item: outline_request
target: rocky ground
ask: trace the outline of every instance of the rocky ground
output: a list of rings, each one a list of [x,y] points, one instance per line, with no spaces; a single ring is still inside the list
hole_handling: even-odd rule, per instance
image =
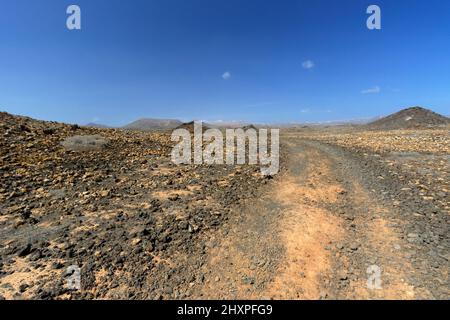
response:
[[[169,156],[172,145],[169,134],[88,128],[32,120],[0,113],[0,298],[11,299],[314,299],[449,299],[450,219],[449,176],[450,136],[448,130],[371,131],[322,129],[288,130],[282,136],[282,171],[274,178],[261,176],[257,166],[174,166]],[[81,267],[81,290],[67,289],[68,267],[75,265]],[[379,288],[368,287],[367,282],[374,274],[380,279]]]
[[[204,261],[206,239],[219,228],[243,198],[252,197],[258,192],[256,187],[267,182],[259,173],[259,168],[248,166],[174,166],[170,160],[171,143],[169,134],[132,132],[87,128],[16,117],[3,113],[0,117],[1,152],[0,159],[0,296],[7,299],[74,299],[133,298],[138,299],[185,298],[190,296],[189,284],[195,282],[197,271]],[[66,285],[67,268],[73,265],[81,267],[82,291],[69,291]]]
[[[209,262],[203,268],[208,280],[198,293],[197,298],[302,299],[450,299],[449,269],[450,231],[448,171],[443,170],[443,156],[448,167],[448,142],[444,143],[432,163],[424,162],[416,154],[414,171],[393,163],[389,156],[370,152],[368,148],[361,148],[361,141],[356,134],[346,147],[339,146],[335,135],[318,135],[289,132],[284,135],[287,158],[284,171],[275,181],[270,192],[266,192],[258,201],[252,201],[229,227],[229,235],[214,245]],[[369,287],[367,283],[374,275],[379,276],[379,288]],[[430,169],[438,183],[435,187],[429,175]],[[373,137],[365,142],[369,144],[378,144]],[[424,175],[419,168],[427,168]]]
[[[404,130],[382,131],[366,131],[347,133],[322,133],[310,135],[312,139],[339,146],[356,154],[377,163],[386,168],[392,177],[405,185],[400,191],[405,194],[416,193],[416,201],[422,201],[433,206],[438,210],[450,212],[449,200],[450,162],[450,126],[448,129],[428,130]]]

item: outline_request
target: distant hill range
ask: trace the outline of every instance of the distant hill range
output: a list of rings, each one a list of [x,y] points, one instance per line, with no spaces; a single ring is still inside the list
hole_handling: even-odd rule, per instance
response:
[[[134,130],[152,131],[150,130],[171,130],[176,128],[183,124],[181,121],[172,119],[154,119],[144,118],[133,122],[121,128],[123,129]]]
[[[228,129],[241,128],[245,126],[249,125],[249,123],[244,121],[211,121],[204,124],[208,126],[208,127],[213,128],[224,129],[224,128]]]
[[[228,128],[258,129],[261,128],[305,128],[349,126],[372,130],[418,129],[435,128],[445,128],[450,127],[450,118],[421,107],[411,107],[385,117],[380,117],[369,119],[360,119],[345,121],[334,121],[314,123],[293,123],[253,124],[241,121],[222,121],[202,122],[203,131],[213,128],[223,129]],[[120,128],[96,123],[89,123],[83,126],[84,128],[117,129],[151,131],[170,131],[179,128],[183,128],[193,132],[194,130],[194,121],[183,123],[182,121],[174,119],[164,119],[142,118]],[[17,118],[28,119],[32,119],[27,117],[12,115],[0,112],[2,114]]]
[[[96,123],[89,123],[85,125],[83,126],[85,127],[96,128],[103,129],[107,129],[112,127],[109,127],[109,126]]]
[[[420,107],[413,107],[411,108],[405,109],[398,112],[370,123],[365,126],[369,129],[376,130],[414,129],[419,129],[440,127],[440,126],[444,127],[450,124],[450,118],[444,116],[427,109]]]

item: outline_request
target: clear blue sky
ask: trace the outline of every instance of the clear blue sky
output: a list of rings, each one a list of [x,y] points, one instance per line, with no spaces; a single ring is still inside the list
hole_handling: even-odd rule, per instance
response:
[[[322,121],[369,117],[394,112],[405,106],[422,105],[444,114],[450,114],[450,0],[392,0],[388,1],[336,0],[277,0],[43,0],[2,0],[0,7],[0,110],[42,119],[78,123],[95,122],[119,126],[141,117],[219,120],[242,120],[259,122]],[[66,7],[71,4],[80,5],[82,12],[82,31],[69,31],[66,27]],[[366,8],[371,4],[378,4],[382,10],[382,31],[371,31],[366,28]]]

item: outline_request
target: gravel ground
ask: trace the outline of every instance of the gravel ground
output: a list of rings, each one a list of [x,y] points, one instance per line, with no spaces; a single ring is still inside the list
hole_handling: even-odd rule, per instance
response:
[[[254,166],[174,166],[170,160],[171,143],[169,134],[96,129],[37,121],[1,113],[0,118],[1,143],[0,166],[0,296],[9,299],[141,299],[180,298],[189,296],[188,285],[195,280],[195,272],[203,264],[206,240],[228,219],[228,213],[244,199],[258,194],[258,187],[266,182],[259,173],[259,168]],[[70,291],[67,286],[67,268],[74,265],[81,268],[81,291]]]
[[[290,133],[284,137],[286,152],[285,170],[260,199],[247,205],[228,228],[228,235],[214,247],[207,263],[203,268],[207,276],[206,284],[201,287],[197,298],[244,299],[446,299],[450,297],[448,274],[449,230],[449,214],[441,204],[449,201],[445,195],[435,201],[426,201],[421,195],[421,187],[411,187],[411,182],[418,178],[413,170],[405,174],[401,168],[386,164],[383,157],[357,148],[346,148]],[[375,268],[380,270],[380,289],[371,289],[366,285],[370,275],[368,268]]]

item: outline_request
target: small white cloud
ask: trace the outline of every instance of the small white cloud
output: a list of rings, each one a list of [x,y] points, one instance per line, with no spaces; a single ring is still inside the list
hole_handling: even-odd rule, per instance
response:
[[[303,109],[299,111],[302,113],[309,113],[310,111],[310,109]]]
[[[361,91],[362,94],[377,94],[381,92],[381,88],[378,86],[377,86]]]
[[[302,63],[302,67],[305,69],[311,69],[315,67],[315,66],[314,62],[310,60],[307,60]]]
[[[223,72],[222,78],[225,80],[229,80],[231,77],[231,73],[227,71],[224,73]]]

